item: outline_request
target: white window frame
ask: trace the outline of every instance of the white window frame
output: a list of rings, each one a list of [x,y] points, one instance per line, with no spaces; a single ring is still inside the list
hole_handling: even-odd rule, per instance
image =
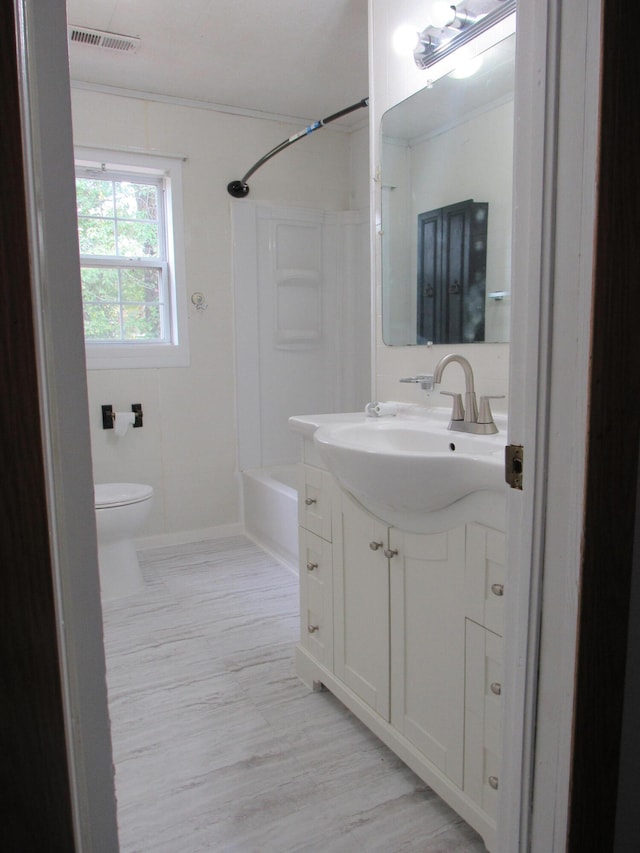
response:
[[[119,341],[99,342],[85,340],[87,369],[184,367],[189,365],[188,322],[184,249],[184,228],[182,194],[182,159],[83,147],[75,150],[76,169],[96,169],[112,172],[162,180],[164,199],[164,239],[166,247],[166,277],[169,328],[166,342],[123,342]]]

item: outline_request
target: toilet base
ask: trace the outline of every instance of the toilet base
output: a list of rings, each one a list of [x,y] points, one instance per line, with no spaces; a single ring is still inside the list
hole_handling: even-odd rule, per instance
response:
[[[144,588],[144,582],[136,551],[131,540],[127,539],[98,543],[98,554],[101,596],[102,601],[110,601],[139,592]]]

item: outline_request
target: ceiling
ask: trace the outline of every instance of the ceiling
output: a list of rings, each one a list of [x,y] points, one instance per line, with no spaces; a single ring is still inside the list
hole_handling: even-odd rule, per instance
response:
[[[368,96],[367,33],[367,0],[67,0],[68,24],[78,27],[87,27],[142,39],[137,52],[124,52],[74,43],[69,45],[72,81],[171,96],[308,121],[323,118]],[[346,126],[362,123],[362,113],[357,111],[339,122]]]

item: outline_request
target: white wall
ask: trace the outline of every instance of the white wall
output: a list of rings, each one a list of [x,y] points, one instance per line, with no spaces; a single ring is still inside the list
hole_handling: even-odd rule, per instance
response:
[[[343,349],[344,357],[350,362],[350,378],[352,386],[348,394],[353,401],[353,408],[359,410],[375,397],[372,385],[372,354],[371,316],[372,310],[370,245],[370,194],[369,125],[351,134],[350,147],[351,164],[350,173],[350,209],[362,212],[361,218],[354,221],[351,227],[356,233],[350,242],[351,254],[347,260],[346,275],[343,285],[344,302],[343,309],[352,334],[344,343]],[[361,284],[365,278],[367,283],[365,288]]]
[[[236,524],[240,521],[239,484],[236,469],[236,444],[230,206],[227,182],[240,178],[266,152],[300,128],[280,123],[179,105],[75,88],[72,92],[74,143],[80,145],[122,148],[186,156],[183,170],[187,296],[197,291],[204,293],[208,308],[199,312],[189,303],[190,368],[174,368],[89,371],[88,379],[94,476],[96,481],[138,481],[151,484],[157,492],[154,509],[144,535],[183,534]],[[354,176],[368,164],[351,153],[349,135],[329,127],[305,139],[275,157],[249,180],[251,199],[322,209],[346,209],[352,206],[352,187],[361,195],[365,178]],[[144,427],[116,440],[112,432],[101,429],[101,403],[111,403],[118,411],[135,402],[143,403]],[[363,150],[362,132],[355,134],[356,150]]]
[[[381,226],[381,188],[379,182],[374,182],[371,195],[372,209],[375,213],[372,258],[375,270],[376,313],[375,352],[375,397],[381,400],[389,399],[431,405],[442,405],[442,399],[438,393],[428,395],[415,385],[399,383],[398,378],[432,371],[439,357],[453,350],[464,353],[473,366],[478,394],[506,395],[508,390],[509,344],[483,344],[388,347],[382,342],[381,308],[381,259],[379,230]],[[397,56],[391,45],[391,35],[399,25],[413,22],[418,27],[425,18],[424,4],[418,0],[370,0],[370,74],[372,83],[370,93],[371,162],[375,176],[380,164],[380,121],[385,111],[426,86],[426,72],[418,70],[411,58]],[[464,391],[463,372],[450,368],[446,378],[448,391]],[[507,398],[494,401],[493,408],[497,411],[507,411]]]
[[[369,141],[369,128],[368,123],[351,134],[350,145],[350,156],[349,209],[368,211],[370,200]]]

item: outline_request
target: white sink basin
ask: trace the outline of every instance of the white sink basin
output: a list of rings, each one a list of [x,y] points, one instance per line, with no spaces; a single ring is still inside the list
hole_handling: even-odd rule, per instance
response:
[[[381,518],[393,521],[398,512],[428,513],[443,509],[475,492],[482,491],[504,492],[504,458],[505,436],[500,434],[481,436],[449,431],[444,423],[414,418],[393,417],[389,418],[363,418],[360,422],[324,424],[314,432],[314,441],[325,463],[344,488],[375,510]]]

